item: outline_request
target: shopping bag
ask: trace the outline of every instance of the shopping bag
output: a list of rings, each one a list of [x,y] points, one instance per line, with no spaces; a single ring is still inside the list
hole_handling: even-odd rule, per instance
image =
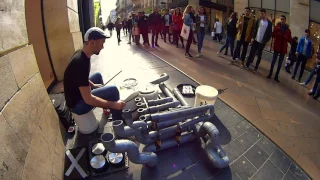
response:
[[[290,61],[289,57],[286,58],[286,63],[289,64],[291,63],[291,59]]]
[[[190,31],[190,27],[184,24],[183,24],[180,36],[187,40],[189,36]]]
[[[211,33],[212,38],[213,37],[215,36],[215,32],[213,30]]]

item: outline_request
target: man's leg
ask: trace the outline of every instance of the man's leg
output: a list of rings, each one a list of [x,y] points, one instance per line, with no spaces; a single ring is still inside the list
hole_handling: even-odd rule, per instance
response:
[[[132,33],[131,29],[127,30],[129,31],[129,42],[128,43],[130,44],[132,40]]]
[[[284,59],[285,54],[284,56],[284,54],[280,54],[278,63],[277,70],[275,75],[275,79],[278,80],[279,74],[281,69],[282,63]]]
[[[306,85],[311,81],[313,77],[316,72],[315,73],[316,68],[314,68],[311,72],[307,79],[304,83],[304,85]]]
[[[101,73],[97,72],[95,73],[93,73],[93,74],[89,76],[89,80],[93,82],[95,84],[104,84],[103,81],[103,79]]]
[[[154,47],[155,43],[154,45],[154,40],[156,32],[156,30],[153,26],[152,31],[152,47]]]
[[[274,50],[273,58],[271,64],[269,73],[268,78],[270,79],[273,73],[274,66],[277,60],[279,53],[275,51]]]
[[[251,47],[251,48],[248,59],[246,65],[247,68],[249,68],[251,63],[252,63],[254,59],[259,46],[259,43],[256,41],[254,41]],[[242,52],[242,58],[244,54]],[[242,48],[245,49],[245,47]]]
[[[155,32],[156,30],[155,41],[155,45],[158,46],[158,36],[161,30],[160,28],[156,28]]]
[[[92,90],[92,94],[103,99],[109,101],[117,102],[120,98],[119,92],[116,86],[106,85],[106,86]],[[122,118],[122,112],[123,111],[119,110],[110,109],[110,112],[111,110],[113,120],[121,120]]]
[[[244,63],[246,57],[249,44],[248,42],[244,41],[243,40],[243,44],[241,58],[242,63]],[[237,55],[236,53],[235,55]],[[239,53],[240,55],[240,52]]]
[[[303,57],[302,56],[304,55],[299,54],[297,60],[294,70],[292,78],[293,80],[295,78],[296,74],[301,62]]]
[[[317,74],[316,81],[315,79],[315,84],[313,88],[314,93],[315,91],[315,96],[313,97],[316,101],[320,96],[320,87],[318,87],[318,85],[320,82],[320,74]]]
[[[305,68],[307,63],[307,57],[305,56],[303,56],[301,65],[299,77],[298,81],[300,82],[302,77],[304,73]]]
[[[231,55],[233,58],[234,48],[234,41],[235,41],[234,37],[230,37],[232,38],[229,38],[229,43],[231,51]]]
[[[258,70],[259,66],[259,65],[261,61],[263,50],[265,46],[265,44],[263,44],[259,43],[258,50],[257,54],[258,56],[255,68],[255,70]]]

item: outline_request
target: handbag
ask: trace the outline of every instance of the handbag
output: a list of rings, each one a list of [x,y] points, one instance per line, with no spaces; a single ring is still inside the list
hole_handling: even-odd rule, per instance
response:
[[[211,33],[212,38],[213,37],[215,36],[215,32],[213,30]]]
[[[190,31],[190,26],[188,26],[183,23],[183,24],[180,36],[184,38],[184,39],[188,39]]]

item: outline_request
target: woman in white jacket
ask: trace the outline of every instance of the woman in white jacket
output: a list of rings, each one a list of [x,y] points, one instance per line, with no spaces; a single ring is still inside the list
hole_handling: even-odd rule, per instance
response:
[[[213,39],[214,41],[219,40],[217,41],[221,42],[222,26],[222,25],[219,21],[219,19],[216,19],[216,21],[214,25],[214,29],[215,35]]]

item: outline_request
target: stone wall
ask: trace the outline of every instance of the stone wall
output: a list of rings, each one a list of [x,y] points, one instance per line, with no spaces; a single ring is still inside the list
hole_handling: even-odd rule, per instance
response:
[[[295,36],[300,37],[305,35],[304,31],[309,28],[309,1],[303,0],[291,0],[290,3],[290,18],[291,22],[290,24],[291,34]]]
[[[25,18],[25,6],[26,2],[23,0],[11,0],[9,1],[0,1],[0,22],[1,26],[0,37],[0,82],[1,86],[0,99],[0,179],[24,179],[37,180],[44,179],[48,180],[53,179],[63,179],[64,160],[65,144],[64,145],[65,134],[54,109],[49,98],[41,76],[35,54],[35,48],[28,39],[27,30],[27,24]],[[70,36],[69,40],[73,50],[77,45],[73,41],[71,34],[77,37],[77,27],[72,27],[72,34],[68,24],[68,27]],[[60,17],[59,21],[65,22],[70,16],[61,16],[57,13],[56,18]],[[66,53],[72,54],[74,50]],[[51,0],[56,4],[58,4],[55,0]]]
[[[82,47],[82,34],[80,31],[79,21],[77,0],[47,0],[43,1],[44,5],[44,14],[45,26],[49,47],[52,61],[57,77],[59,81],[63,80],[63,77],[65,69],[68,64],[71,57],[76,50]]]

